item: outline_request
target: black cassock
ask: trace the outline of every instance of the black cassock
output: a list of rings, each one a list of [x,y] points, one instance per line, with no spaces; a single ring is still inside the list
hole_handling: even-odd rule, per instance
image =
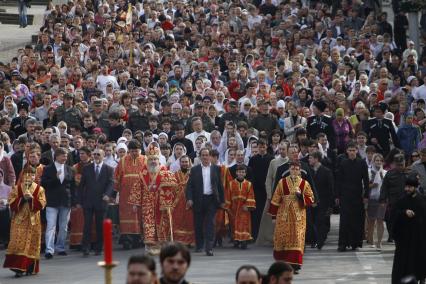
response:
[[[258,233],[263,212],[267,197],[265,183],[268,170],[270,162],[274,157],[268,154],[264,155],[257,154],[251,158],[248,165],[252,170],[253,174],[251,178],[252,180],[256,204],[256,209],[252,213],[252,236],[254,240],[256,240]]]
[[[346,154],[342,154],[338,159],[336,170],[336,178],[335,189],[337,198],[339,198],[340,206],[339,240],[338,242],[338,246],[344,248],[349,246],[353,248],[362,247],[364,229],[365,213],[363,201],[363,198],[368,198],[369,191],[368,188],[369,183],[367,163],[359,157],[353,160],[349,159]]]
[[[400,279],[405,276],[411,275],[415,275],[418,280],[423,279],[426,275],[426,270],[425,266],[426,260],[426,251],[425,239],[426,235],[425,231],[426,221],[426,206],[424,198],[419,193],[414,196],[406,195],[397,202],[392,213],[395,214],[395,221],[393,225],[393,231],[396,249],[395,250],[394,260],[392,272],[392,284],[400,283]],[[415,214],[414,218],[409,218],[406,214],[407,209],[412,210]]]

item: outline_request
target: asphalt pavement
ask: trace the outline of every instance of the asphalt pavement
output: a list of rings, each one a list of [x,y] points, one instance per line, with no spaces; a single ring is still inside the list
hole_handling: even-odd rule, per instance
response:
[[[306,248],[303,267],[299,275],[296,275],[294,283],[323,284],[342,283],[361,284],[381,284],[390,283],[390,278],[393,258],[394,244],[384,243],[381,253],[367,246],[356,251],[350,251],[342,253],[337,252],[338,216],[332,216],[332,228],[327,241],[322,250]],[[269,266],[273,262],[272,253],[272,247],[258,247],[252,246],[245,250],[233,249],[231,244],[225,244],[225,248],[215,249],[214,257],[208,257],[201,253],[192,253],[192,260],[187,279],[194,283],[219,284],[229,284],[234,283],[235,272],[240,265],[247,264],[256,265],[262,272],[266,272]],[[26,283],[36,284],[63,283],[77,284],[84,283],[103,283],[103,270],[96,265],[103,257],[92,255],[86,258],[79,252],[71,251],[68,256],[56,256],[51,260],[41,259],[39,275],[15,279],[11,271],[4,269],[0,269],[0,284],[11,283],[15,284]],[[143,253],[143,249],[125,251],[118,248],[113,252],[113,258],[121,263],[113,271],[113,283],[124,283],[126,275],[126,262],[131,255]],[[0,261],[4,261],[4,249],[0,254]]]

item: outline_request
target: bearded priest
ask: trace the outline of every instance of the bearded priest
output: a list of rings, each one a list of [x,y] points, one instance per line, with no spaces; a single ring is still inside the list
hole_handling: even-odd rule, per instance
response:
[[[147,165],[139,175],[139,180],[132,188],[129,196],[128,203],[132,205],[135,211],[141,210],[141,219],[143,230],[143,234],[146,251],[151,255],[155,255],[159,254],[162,243],[170,241],[173,235],[172,228],[172,207],[174,199],[175,189],[177,182],[173,173],[169,172],[166,167],[160,165],[160,149],[157,143],[153,142],[148,147],[146,151]]]

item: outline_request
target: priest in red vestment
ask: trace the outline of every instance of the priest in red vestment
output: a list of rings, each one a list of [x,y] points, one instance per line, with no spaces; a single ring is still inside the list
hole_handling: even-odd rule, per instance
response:
[[[194,230],[193,213],[191,208],[187,208],[186,204],[185,191],[186,185],[188,181],[189,177],[189,173],[191,168],[191,159],[185,155],[180,158],[180,170],[174,174],[177,182],[177,185],[174,198],[173,209],[173,234],[175,242],[179,242],[185,245],[189,246],[194,244],[195,240]]]
[[[119,204],[120,236],[120,243],[123,245],[124,249],[137,248],[141,242],[141,216],[140,207],[134,208],[128,202],[132,187],[139,182],[141,172],[146,169],[146,165],[145,156],[141,155],[141,145],[139,141],[135,140],[131,140],[127,145],[129,153],[120,160],[115,170],[115,189],[118,193]]]
[[[297,161],[290,164],[290,176],[285,177],[280,180],[277,185],[270,204],[269,212],[276,223],[274,235],[274,260],[287,262],[292,265],[296,273],[300,269],[303,262],[303,256],[305,243],[306,223],[306,207],[311,206],[314,202],[313,194],[311,187],[307,181],[301,178],[300,165]]]
[[[159,254],[161,244],[171,240],[173,235],[172,213],[172,209],[176,185],[177,183],[174,174],[168,171],[166,167],[160,165],[160,149],[156,143],[151,143],[146,150],[147,162],[147,167],[142,170],[136,183],[131,187],[131,191],[127,201],[137,213],[140,209],[141,214],[140,216],[143,229],[143,236],[146,250],[149,254],[154,255]]]
[[[12,217],[10,235],[10,241],[7,248],[5,261],[3,267],[8,268],[16,273],[16,277],[20,277],[25,273],[28,275],[39,273],[39,264],[41,244],[41,228],[40,211],[46,206],[46,200],[44,190],[41,186],[33,181],[35,178],[35,171],[34,174],[26,174],[20,177],[18,185],[14,186],[9,197],[10,210],[12,211]]]

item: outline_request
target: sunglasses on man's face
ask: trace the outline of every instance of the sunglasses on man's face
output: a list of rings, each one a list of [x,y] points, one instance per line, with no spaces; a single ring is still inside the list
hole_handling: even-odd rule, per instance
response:
[[[100,156],[102,154],[98,153],[93,153],[94,156]]]

